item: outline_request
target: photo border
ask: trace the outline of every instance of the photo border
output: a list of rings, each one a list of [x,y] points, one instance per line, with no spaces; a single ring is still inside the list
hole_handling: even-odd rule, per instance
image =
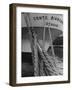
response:
[[[70,81],[70,7],[61,6],[57,6],[43,5],[29,4],[20,4],[14,3],[16,4],[10,4],[10,9],[9,7],[10,11],[10,50],[9,48],[10,52],[10,62],[9,63],[10,67],[9,71],[10,69],[9,78],[9,84],[12,86],[23,86],[38,85],[53,84],[65,83],[69,83]],[[60,81],[46,82],[31,83],[16,83],[16,8],[18,7],[25,7],[38,8],[42,8],[57,9],[63,9],[68,10],[68,80],[66,81]]]

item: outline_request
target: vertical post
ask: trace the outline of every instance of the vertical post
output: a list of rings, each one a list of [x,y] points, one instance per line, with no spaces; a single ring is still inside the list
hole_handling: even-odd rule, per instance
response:
[[[51,33],[50,26],[49,28],[49,32],[51,44],[52,56],[53,54],[54,59],[56,59],[55,56],[53,45],[53,43]]]
[[[44,22],[43,27],[44,25],[43,36],[43,50],[45,50],[45,19],[43,19],[43,24]]]
[[[45,51],[45,28],[44,26],[43,37],[43,48]]]

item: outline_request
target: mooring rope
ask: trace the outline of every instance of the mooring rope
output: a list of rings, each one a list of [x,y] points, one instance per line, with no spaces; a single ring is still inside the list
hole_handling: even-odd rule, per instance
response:
[[[41,46],[37,38],[37,34],[34,32],[32,28],[29,27],[33,25],[30,24],[32,24],[30,19],[30,15],[28,14],[26,14],[25,19],[27,26],[28,27],[30,36],[31,42],[32,56],[34,69],[34,76],[39,76],[54,75],[62,75],[63,73],[63,68],[59,67],[58,66],[59,63],[60,65],[60,61],[58,59],[57,57],[56,59],[53,48],[52,43],[51,33],[49,29],[49,31],[51,43],[53,55],[53,57],[48,55],[47,51],[44,50]],[[61,63],[62,67],[63,65],[63,63]],[[44,38],[45,40],[45,35]]]

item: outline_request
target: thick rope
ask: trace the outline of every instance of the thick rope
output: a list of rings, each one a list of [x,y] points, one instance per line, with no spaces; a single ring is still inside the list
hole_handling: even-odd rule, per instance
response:
[[[63,73],[63,68],[61,68],[61,66],[63,67],[63,63],[62,63],[58,60],[59,59],[55,57],[53,47],[52,45],[52,49],[53,55],[54,57],[49,56],[47,52],[42,49],[37,39],[37,35],[36,34],[30,27],[31,25],[32,27],[31,22],[29,15],[26,14],[25,20],[28,28],[29,30],[29,31],[31,38],[31,43],[32,55],[34,67],[34,75],[37,76],[44,76],[48,75],[46,76],[51,75],[62,75]],[[51,35],[51,34],[49,31],[50,35]],[[52,38],[51,41],[52,43]],[[60,66],[58,65],[62,65]],[[51,36],[50,37],[51,39]]]
[[[26,14],[25,19],[27,26],[29,30],[29,33],[31,38],[29,39],[31,39],[31,43],[32,55],[33,62],[34,70],[34,76],[39,76],[39,67],[38,58],[37,45],[37,39],[36,35],[33,31],[32,28],[29,27],[32,26],[31,20],[30,19],[30,15],[28,14]]]

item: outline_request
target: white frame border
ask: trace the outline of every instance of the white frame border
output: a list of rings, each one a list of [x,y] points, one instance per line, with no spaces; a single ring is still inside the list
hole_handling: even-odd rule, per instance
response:
[[[43,82],[47,82],[62,81],[67,81],[68,79],[68,10],[58,9],[54,9],[50,8],[52,9],[48,8],[50,9],[46,8],[45,9],[43,8],[34,8],[28,7],[30,8],[26,7],[17,7],[16,10],[16,21],[17,19],[16,23],[17,21],[16,28],[16,33],[17,31],[16,36],[16,44],[17,42],[16,46],[17,44],[16,49],[16,83],[30,83]],[[63,61],[64,59],[63,63],[64,61],[63,66],[64,67],[63,74],[64,72],[63,76],[48,76],[34,77],[23,77],[25,78],[21,77],[21,12],[26,12],[41,13],[50,13],[54,14],[52,13],[57,14],[63,14],[63,32],[64,40],[63,38],[64,41],[63,46],[64,44],[63,48],[64,46],[63,51],[64,49],[63,55],[64,53],[64,57]]]

